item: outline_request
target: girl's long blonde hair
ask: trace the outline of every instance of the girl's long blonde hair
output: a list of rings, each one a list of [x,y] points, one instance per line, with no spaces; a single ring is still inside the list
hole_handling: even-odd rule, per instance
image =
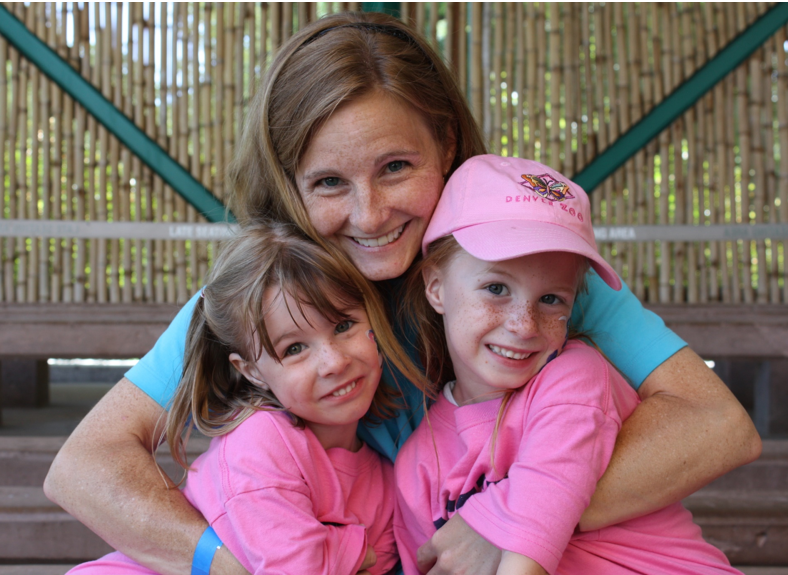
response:
[[[343,321],[348,308],[364,308],[384,358],[411,380],[421,386],[423,378],[398,343],[388,322],[385,309],[376,290],[341,252],[330,254],[306,236],[295,225],[267,222],[247,225],[234,237],[226,242],[217,258],[195,307],[187,335],[183,374],[173,399],[166,422],[166,435],[174,460],[187,468],[184,431],[190,423],[206,436],[217,436],[230,432],[257,409],[285,410],[274,395],[249,381],[230,363],[229,355],[235,352],[248,361],[254,361],[264,353],[277,358],[265,324],[264,295],[269,288],[275,288],[292,297],[300,311],[307,305],[331,321]],[[399,391],[381,380],[367,419],[375,421],[391,417],[399,406]],[[303,423],[294,417],[294,424]]]

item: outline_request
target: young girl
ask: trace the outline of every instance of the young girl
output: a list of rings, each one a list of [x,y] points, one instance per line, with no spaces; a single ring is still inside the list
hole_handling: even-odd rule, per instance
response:
[[[503,551],[498,573],[622,574],[627,573],[711,574],[736,573],[721,552],[705,542],[687,510],[677,503],[646,516],[584,534],[575,529],[610,458],[619,428],[639,402],[637,394],[597,350],[569,334],[567,322],[589,265],[614,289],[622,288],[618,276],[596,251],[588,199],[584,191],[560,174],[536,162],[488,155],[470,159],[450,177],[422,242],[424,257],[411,291],[414,317],[419,324],[422,358],[437,397],[427,416],[399,453],[395,466],[398,499],[394,530],[406,575],[419,573],[416,551],[456,512],[469,526]]]
[[[223,542],[250,573],[322,573],[328,574],[387,573],[398,561],[392,527],[395,498],[392,466],[356,437],[360,418],[382,419],[396,408],[397,393],[379,382],[384,355],[408,376],[419,378],[388,328],[384,310],[374,291],[351,264],[331,256],[291,226],[274,224],[247,227],[227,244],[218,257],[193,314],[188,336],[184,370],[167,422],[167,438],[175,458],[187,468],[182,432],[189,419],[202,433],[214,437],[207,452],[200,456],[188,471],[184,494],[214,528],[196,546],[194,566],[208,574],[213,553]],[[118,552],[75,568],[71,573],[152,573]]]

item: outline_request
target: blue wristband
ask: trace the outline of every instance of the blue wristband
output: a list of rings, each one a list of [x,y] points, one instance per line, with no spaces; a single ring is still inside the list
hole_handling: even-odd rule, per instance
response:
[[[201,537],[194,552],[191,575],[209,575],[211,564],[215,554],[222,545],[222,542],[211,526],[208,526]]]

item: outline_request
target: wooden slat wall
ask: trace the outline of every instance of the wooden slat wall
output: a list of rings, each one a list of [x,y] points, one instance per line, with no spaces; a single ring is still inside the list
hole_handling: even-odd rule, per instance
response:
[[[402,17],[434,41],[454,69],[493,152],[535,158],[572,176],[768,8],[767,3],[570,3],[402,3]],[[273,53],[298,27],[328,12],[359,8],[359,3],[130,3],[6,3],[7,7],[220,198],[225,198],[224,170],[236,144],[248,100]],[[748,60],[598,188],[593,195],[594,222],[600,225],[763,223],[788,223],[788,153],[788,91],[785,48],[788,32],[783,28]],[[6,66],[0,77],[0,218],[129,221],[200,221],[197,213],[83,110],[0,38],[0,59]],[[215,246],[204,241],[0,238],[0,302],[182,302],[199,286]],[[785,269],[787,241],[670,242],[608,243],[600,248],[641,300],[658,303],[788,303]]]

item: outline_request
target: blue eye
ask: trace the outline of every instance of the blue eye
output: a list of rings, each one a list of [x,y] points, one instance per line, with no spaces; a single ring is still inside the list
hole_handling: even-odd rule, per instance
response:
[[[402,170],[405,166],[405,162],[403,161],[393,161],[388,163],[387,167],[390,172],[397,172]]]
[[[545,295],[540,298],[540,302],[550,305],[554,305],[560,303],[560,298],[557,296],[553,294],[549,294]]]
[[[327,177],[318,182],[327,187],[335,187],[339,185],[341,180],[337,177]]]
[[[485,287],[488,291],[494,295],[506,295],[508,291],[505,284],[491,284]]]
[[[284,353],[284,357],[296,355],[302,352],[305,346],[300,343],[296,343],[289,346]]]
[[[335,331],[337,333],[343,333],[348,331],[352,326],[355,322],[351,320],[346,320],[342,322],[341,322],[336,326]]]

